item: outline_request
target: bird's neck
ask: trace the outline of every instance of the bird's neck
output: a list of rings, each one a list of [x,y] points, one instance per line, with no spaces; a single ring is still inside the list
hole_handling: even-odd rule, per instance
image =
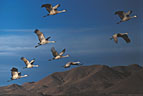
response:
[[[48,41],[48,43],[55,43],[57,41]]]
[[[58,11],[58,13],[66,12],[66,10],[61,10],[63,11]]]
[[[136,18],[138,16],[134,15],[136,16],[132,16],[131,18]]]
[[[29,76],[27,75],[23,75],[25,76],[21,76],[21,78]]]
[[[64,57],[69,57],[69,55],[64,55],[66,56],[61,56]]]
[[[80,62],[78,60],[77,62],[73,62],[79,64]]]
[[[39,67],[39,65],[33,65],[33,67]]]

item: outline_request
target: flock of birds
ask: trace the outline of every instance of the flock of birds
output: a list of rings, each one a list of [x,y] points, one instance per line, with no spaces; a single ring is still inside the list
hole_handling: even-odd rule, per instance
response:
[[[44,35],[41,31],[40,33],[40,30],[36,29],[35,32],[36,36],[37,35],[40,42],[34,47],[36,48],[42,45],[44,45],[50,43],[56,43],[56,41],[52,41],[48,40],[52,37],[47,37],[46,39]],[[49,14],[48,14],[42,17],[47,17],[47,16],[59,14],[59,13],[66,12],[66,10],[58,11],[57,8],[61,5],[59,4],[58,4],[55,6],[54,7],[50,4],[44,4],[40,7],[45,7]],[[114,13],[116,14],[114,15],[118,15],[120,17],[121,21],[120,21],[116,24],[121,24],[119,23],[127,21],[133,18],[135,18],[138,16],[131,16],[129,15],[133,12],[131,11],[126,12],[122,11],[118,11]],[[66,49],[63,49],[59,54],[53,46],[51,49],[52,55],[53,53],[53,58],[51,59],[49,59],[49,61],[68,57],[71,55],[66,54],[68,55],[63,56],[64,52],[65,54]],[[11,80],[8,80],[8,82],[12,80],[20,79],[21,78],[29,76],[27,75],[23,75],[22,77],[21,72],[18,71],[18,69],[13,67],[11,70]],[[131,41],[128,36],[128,33],[117,33],[118,34],[114,34],[112,37],[111,39],[110,37],[111,40],[114,39],[115,43],[118,43],[118,37],[120,37],[124,39],[127,43],[130,43]],[[34,65],[35,59],[34,59],[30,61],[25,58],[26,57],[21,57],[21,60],[24,61],[24,62],[26,66],[26,67],[23,68],[28,68],[39,67],[39,65]],[[78,61],[76,62],[69,62],[67,63],[63,66],[64,68],[68,68],[72,65],[83,65]]]

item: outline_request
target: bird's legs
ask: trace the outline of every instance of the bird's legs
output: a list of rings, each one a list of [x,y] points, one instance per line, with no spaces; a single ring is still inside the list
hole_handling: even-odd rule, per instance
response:
[[[37,43],[39,44],[34,47],[36,48],[38,47],[42,44]]]
[[[11,80],[6,81],[9,82],[13,80]]]
[[[51,59],[47,60],[49,61],[56,60],[53,58]]]
[[[48,14],[44,16],[42,17],[46,17],[50,15]]]
[[[23,69],[26,69],[28,67],[23,67]]]
[[[119,21],[119,22],[116,23],[119,24],[123,21]]]
[[[11,80],[6,81],[9,82],[13,80],[12,77]]]

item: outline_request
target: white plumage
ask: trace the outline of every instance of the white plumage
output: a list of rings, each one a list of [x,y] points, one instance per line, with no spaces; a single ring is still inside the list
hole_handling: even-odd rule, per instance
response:
[[[40,33],[40,30],[36,29],[35,32],[38,37],[38,38],[40,42],[40,44],[39,42],[37,46],[34,47],[36,48],[41,45],[47,44],[50,43],[55,43],[57,41],[50,41],[48,40],[52,37],[47,37],[46,39],[44,35],[41,31]]]
[[[35,59],[34,59],[29,62],[26,58],[22,57],[21,56],[21,60],[24,61],[25,65],[27,66],[23,68],[28,68],[39,67],[39,65],[34,65]]]
[[[123,39],[127,42],[125,43],[130,43],[131,41],[128,36],[128,33],[116,33],[118,34],[114,34],[111,39],[111,40],[114,39],[115,43],[118,43],[118,37],[124,38]]]
[[[66,12],[66,10],[58,11],[57,8],[61,5],[59,4],[58,4],[55,6],[53,8],[51,4],[44,4],[40,7],[45,7],[46,9],[46,10],[50,13],[42,17],[45,17],[51,15],[55,15],[59,13]]]
[[[53,46],[51,49],[51,51],[54,57],[51,59],[49,59],[49,61],[57,59],[66,58],[64,57],[69,57],[69,55],[67,55],[63,56],[64,52],[65,54],[66,49],[63,49],[61,53],[58,54],[58,53]]]
[[[19,78],[27,77],[29,75],[25,75],[21,76],[21,72],[18,72],[18,69],[13,67],[11,70],[11,77],[12,75],[11,80],[8,81],[8,82],[12,80],[21,79]]]
[[[78,66],[83,64],[79,64],[81,63],[78,61],[76,62],[69,62],[64,65],[64,68],[68,68],[72,65],[78,65]]]
[[[120,17],[121,21],[116,24],[118,24],[122,22],[128,21],[129,20],[133,18],[136,18],[138,16],[134,15],[136,16],[131,16],[129,15],[133,12],[131,10],[125,13],[124,11],[119,11],[115,12],[115,15],[118,15]]]

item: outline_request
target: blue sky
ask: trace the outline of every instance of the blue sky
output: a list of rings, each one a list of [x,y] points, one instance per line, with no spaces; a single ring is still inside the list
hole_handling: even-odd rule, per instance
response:
[[[20,84],[27,82],[37,81],[54,72],[58,72],[68,70],[61,67],[62,66],[69,61],[81,61],[84,65],[101,64],[112,66],[134,64],[138,64],[142,65],[143,59],[142,60],[143,54],[143,40],[141,36],[143,35],[142,31],[143,29],[143,8],[141,4],[143,4],[143,0],[48,0],[12,0],[14,1],[6,0],[0,0],[0,14],[0,51],[0,75],[1,77],[0,82],[0,86],[3,86],[15,83]],[[51,40],[58,41],[54,44],[48,44],[35,49],[34,46],[39,42],[37,37],[34,33],[34,29],[40,29],[47,37],[51,35]],[[46,15],[47,11],[43,8],[41,8],[41,4],[51,3],[52,5],[61,4],[58,10],[66,9],[67,12],[44,18],[42,16]],[[132,15],[137,15],[138,18],[135,18],[129,21],[119,24],[115,24],[120,20],[119,17],[114,15],[114,12],[120,10],[126,11],[130,10],[134,10]],[[65,54],[70,54],[71,56],[70,58],[66,58],[59,60],[49,62],[48,59],[52,58],[52,55],[50,51],[51,47],[55,47],[59,51],[65,48],[67,49]],[[123,33],[128,32],[131,39],[132,40],[130,44],[126,44],[122,39],[119,39],[119,43],[117,44],[108,39],[115,33],[119,33],[119,32]],[[10,79],[10,70],[12,67],[16,67],[24,74],[29,74],[29,77],[10,82],[5,82]],[[26,65],[19,59],[23,56],[30,60],[36,58],[35,64],[39,64],[40,66],[39,68],[27,69],[21,69]]]

